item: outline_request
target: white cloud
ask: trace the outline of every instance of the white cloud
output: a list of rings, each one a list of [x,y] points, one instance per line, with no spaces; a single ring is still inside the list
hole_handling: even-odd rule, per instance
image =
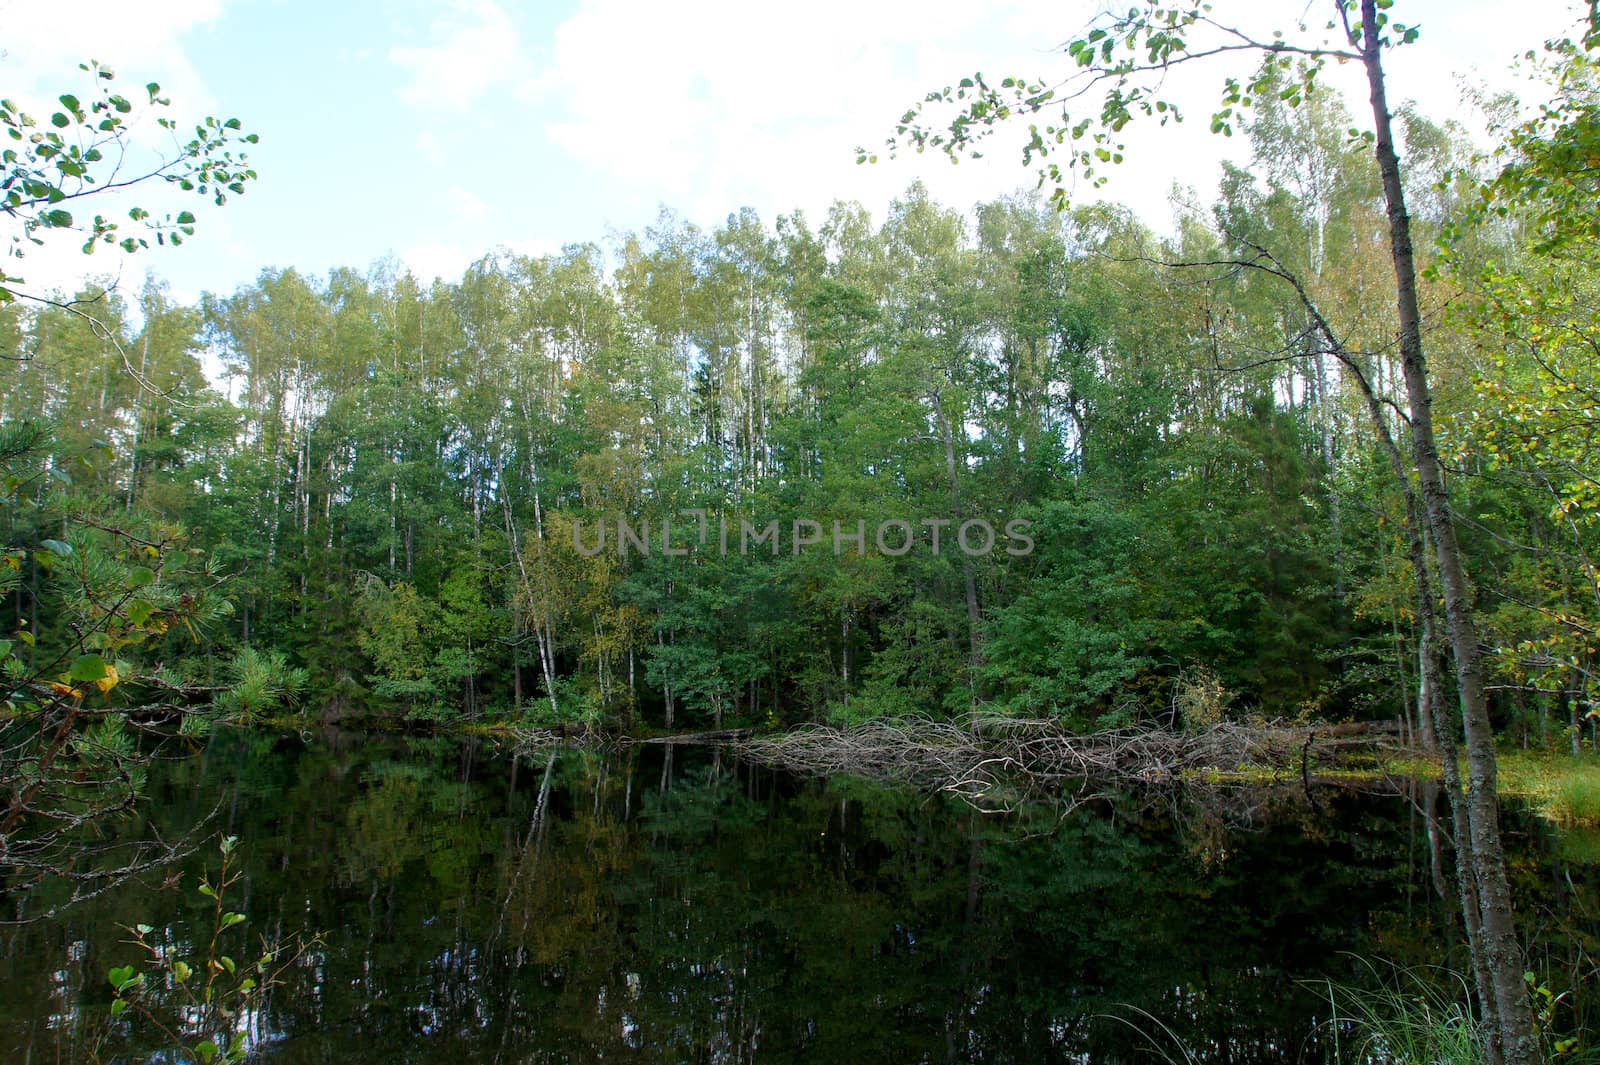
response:
[[[436,133],[430,130],[425,130],[416,137],[417,149],[423,160],[433,166],[440,166],[445,162],[446,154],[442,141]]]
[[[155,78],[188,109],[210,109],[212,101],[180,41],[185,32],[217,20],[222,11],[221,0],[158,0],[134,5],[123,0],[84,0],[73,4],[70,23],[63,25],[62,12],[53,5],[17,0],[0,0],[0,22],[6,29],[0,45],[0,76],[5,79],[8,96],[36,92],[52,100],[78,73],[76,64],[94,59],[112,67],[137,86]]]
[[[551,142],[597,169],[633,179],[642,199],[668,202],[700,217],[750,204],[767,211],[801,205],[820,207],[837,195],[857,195],[875,186],[901,188],[911,179],[904,169],[885,175],[856,169],[852,150],[857,143],[878,143],[892,118],[930,86],[982,65],[1002,65],[1028,58],[969,48],[966,42],[982,37],[992,46],[994,18],[1044,13],[1042,5],[1011,2],[978,6],[961,0],[889,0],[865,4],[848,0],[821,0],[799,7],[716,0],[688,7],[640,0],[585,0],[579,11],[556,30],[552,63],[524,92],[558,115],[544,126]],[[1007,188],[1022,176],[1012,168]]]
[[[554,242],[536,239],[506,243],[492,250],[479,246],[468,246],[458,243],[423,240],[413,243],[395,254],[423,284],[427,284],[436,279],[452,282],[459,281],[469,266],[487,255],[503,253],[536,257],[556,254],[561,250]]]
[[[446,193],[446,200],[453,205],[460,218],[468,222],[476,222],[487,216],[491,209],[490,204],[471,191],[459,185],[454,185]]]
[[[448,14],[437,18],[430,33],[436,43],[424,47],[395,46],[388,53],[393,63],[410,69],[410,81],[400,89],[400,97],[418,108],[465,112],[476,99],[496,85],[507,84],[520,78],[524,65],[518,31],[505,10],[491,0],[459,0]]]
[[[646,0],[582,0],[579,10],[556,29],[549,64],[519,92],[548,115],[543,129],[549,142],[630,191],[629,215],[663,201],[704,222],[747,204],[769,216],[801,205],[814,213],[835,198],[858,198],[875,210],[919,176],[945,202],[966,204],[1032,185],[1033,174],[1020,165],[1019,130],[1005,131],[988,147],[987,158],[953,167],[942,157],[923,156],[857,168],[852,148],[879,146],[905,108],[929,91],[979,69],[991,76],[1065,74],[1063,59],[1050,51],[1104,5],[1095,1],[996,0],[981,5],[959,0],[817,0],[802,6],[709,0],[688,5]],[[1511,51],[1534,46],[1571,15],[1564,0],[1527,0],[1514,36],[1476,32],[1495,23],[1487,0],[1418,3],[1424,38],[1395,61],[1394,103],[1414,95],[1431,115],[1450,116],[1460,112],[1451,71],[1477,65],[1502,81]],[[1191,120],[1176,129],[1131,129],[1128,158],[1103,194],[1133,204],[1150,222],[1165,227],[1172,181],[1194,185],[1205,198],[1214,187],[1221,158],[1239,156],[1247,146],[1210,135],[1203,120],[1218,92],[1220,75],[1214,69],[1174,72],[1167,93],[1190,101]],[[1282,19],[1281,0],[1243,4],[1243,15],[1264,26]],[[1350,87],[1356,115],[1365,103],[1364,88],[1339,71],[1329,79]]]
[[[436,241],[419,241],[399,251],[398,256],[418,279],[425,284],[437,279],[451,281],[458,280],[477,255],[459,245]]]

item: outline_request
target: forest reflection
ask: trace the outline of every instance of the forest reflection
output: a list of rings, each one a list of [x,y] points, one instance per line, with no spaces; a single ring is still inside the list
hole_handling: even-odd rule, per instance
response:
[[[1426,815],[1442,806],[1432,784],[1404,780],[1376,793],[1327,788],[1217,789],[1110,794],[1081,805],[1036,801],[1004,815],[987,815],[957,800],[848,779],[795,779],[712,750],[645,746],[607,753],[563,749],[515,756],[474,741],[218,734],[195,756],[160,763],[134,834],[176,835],[216,809],[216,830],[240,836],[250,929],[273,936],[304,928],[326,934],[248,1022],[260,1059],[276,1062],[583,1062],[607,1059],[674,1062],[1015,1062],[1146,1060],[1155,1017],[1203,1061],[1322,1061],[1331,1037],[1325,980],[1369,980],[1368,958],[1417,967],[1456,962],[1453,893],[1438,859],[1442,828]],[[51,918],[0,932],[0,1060],[85,1060],[112,997],[105,970],[132,959],[117,926],[145,922],[180,950],[205,926],[204,900],[152,876]],[[1600,928],[1596,847],[1512,813],[1512,869],[1539,969],[1570,982]],[[153,1035],[134,1029],[105,1043],[107,1060],[156,1061]],[[1596,1004],[1579,996],[1566,1006],[1588,1020]]]

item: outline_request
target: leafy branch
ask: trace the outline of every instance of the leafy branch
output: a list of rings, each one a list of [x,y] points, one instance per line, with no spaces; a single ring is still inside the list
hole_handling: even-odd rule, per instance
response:
[[[41,121],[8,98],[0,100],[0,128],[11,143],[0,151],[0,214],[15,225],[6,254],[21,259],[30,246],[42,246],[51,231],[71,231],[83,237],[82,249],[87,255],[104,243],[130,253],[149,248],[150,243],[180,245],[195,232],[196,216],[188,209],[157,215],[145,206],[130,206],[123,221],[98,211],[84,222],[70,209],[87,200],[94,208],[114,193],[157,182],[223,206],[229,196],[242,194],[257,176],[241,146],[257,144],[258,135],[244,132],[239,119],[208,116],[183,134],[175,117],[158,113],[154,124],[167,135],[168,145],[142,165],[133,158],[133,132],[141,111],[163,112],[172,105],[156,82],[146,84],[140,106],[113,88],[115,71],[93,60],[78,66],[93,79],[93,98],[85,100],[69,92],[57,97],[58,108]],[[0,305],[28,295],[15,287],[23,278],[0,269]]]

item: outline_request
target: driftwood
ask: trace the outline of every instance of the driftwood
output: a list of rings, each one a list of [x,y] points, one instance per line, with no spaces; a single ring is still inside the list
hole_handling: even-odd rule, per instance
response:
[[[754,735],[755,730],[750,728],[742,728],[648,737],[631,741],[646,744],[686,744],[709,745],[737,743],[748,739]]]
[[[512,746],[520,754],[541,753],[556,748],[568,748],[592,750],[601,749],[609,750],[622,745],[617,738],[580,722],[575,722],[546,727],[516,728],[511,731]]]
[[[776,735],[758,735],[751,729],[728,729],[639,738],[610,734],[579,724],[514,732],[515,747],[523,754],[560,747],[613,750],[639,745],[700,745],[729,747],[745,760],[804,775],[857,775],[958,795],[986,808],[1009,805],[1025,795],[1087,796],[1095,786],[1124,783],[1158,787],[1220,771],[1225,783],[1256,770],[1300,778],[1306,789],[1319,782],[1318,767],[1353,753],[1399,749],[1390,723],[1296,725],[1220,723],[1196,730],[1120,729],[1079,735],[1066,733],[1055,722],[977,714],[954,720],[917,716],[879,719],[849,728],[810,724]]]
[[[1297,770],[1308,779],[1312,753],[1387,746],[1380,730],[1351,730],[1336,726],[1245,725],[1227,722],[1197,730],[1121,729],[1081,735],[1066,734],[1053,722],[978,715],[955,721],[916,717],[882,719],[847,728],[808,726],[780,735],[756,737],[736,746],[745,758],[800,773],[822,775],[847,773],[882,778],[930,790],[953,792],[978,801],[1018,791],[1063,790],[1068,784],[1115,783],[1165,784],[1206,771]]]
[[[750,728],[730,729],[646,737],[633,737],[592,728],[582,723],[569,723],[550,727],[516,729],[512,731],[513,744],[520,750],[545,750],[552,747],[595,748],[615,749],[639,745],[736,745],[754,736],[755,730]]]

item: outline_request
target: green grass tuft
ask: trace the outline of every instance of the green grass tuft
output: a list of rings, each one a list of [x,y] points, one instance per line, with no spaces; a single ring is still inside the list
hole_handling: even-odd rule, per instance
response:
[[[1482,1024],[1470,1008],[1470,989],[1459,975],[1443,970],[1417,970],[1364,961],[1376,978],[1371,990],[1328,985],[1335,1061],[1425,1063],[1432,1065],[1482,1065],[1485,1059]]]

